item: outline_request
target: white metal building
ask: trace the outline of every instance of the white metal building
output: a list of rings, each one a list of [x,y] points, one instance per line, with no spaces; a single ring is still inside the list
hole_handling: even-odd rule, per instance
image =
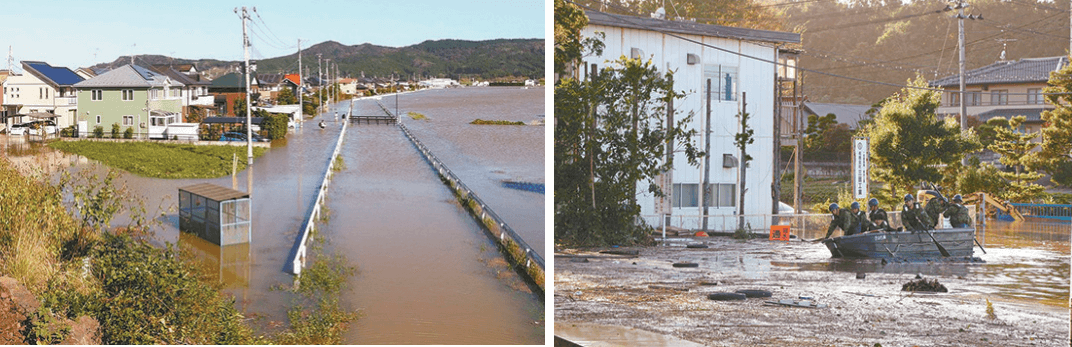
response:
[[[692,22],[614,15],[588,10],[589,24],[582,32],[583,37],[593,37],[596,32],[605,33],[603,55],[584,57],[586,68],[577,76],[583,79],[594,63],[600,68],[622,56],[649,59],[661,70],[674,71],[674,90],[684,90],[688,96],[674,104],[679,118],[693,112],[690,127],[698,131],[693,141],[702,151],[705,145],[703,131],[706,127],[705,86],[707,78],[712,81],[710,175],[711,197],[706,203],[709,207],[709,227],[714,230],[734,230],[736,219],[728,217],[736,214],[739,197],[739,151],[734,144],[734,135],[740,131],[739,111],[746,96],[749,125],[754,131],[754,143],[748,146],[747,153],[754,158],[746,169],[745,215],[771,214],[773,201],[771,186],[777,171],[774,166],[775,64],[746,57],[775,61],[779,45],[800,42],[800,34],[699,24]],[[670,215],[671,226],[697,229],[701,220],[703,164],[698,168],[689,165],[684,153],[675,153],[673,173],[662,184],[666,192],[671,194],[669,199],[657,199],[646,191],[647,184],[638,185],[641,191],[638,200],[646,220],[657,228],[662,222],[659,216]],[[763,219],[749,220],[753,228],[764,228]],[[729,51],[723,51],[703,45],[708,45]],[[733,227],[723,227],[729,221]]]

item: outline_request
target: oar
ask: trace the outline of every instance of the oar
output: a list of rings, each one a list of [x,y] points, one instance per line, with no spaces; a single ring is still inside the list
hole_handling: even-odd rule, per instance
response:
[[[987,253],[985,249],[973,234],[973,239],[974,241],[980,248],[984,253],[985,254]]]
[[[931,230],[924,230],[930,237],[937,247],[942,255],[945,257],[949,257],[950,255],[948,251],[937,241],[933,234]]]

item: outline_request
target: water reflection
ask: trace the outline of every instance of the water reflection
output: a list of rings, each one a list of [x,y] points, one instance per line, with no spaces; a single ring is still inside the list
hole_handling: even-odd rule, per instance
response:
[[[221,247],[190,233],[181,232],[179,236],[178,244],[181,251],[199,266],[206,278],[215,282],[222,283],[225,291],[230,294],[235,296],[236,302],[241,304],[240,310],[245,311],[249,296],[252,273],[252,258],[250,243],[235,244]]]

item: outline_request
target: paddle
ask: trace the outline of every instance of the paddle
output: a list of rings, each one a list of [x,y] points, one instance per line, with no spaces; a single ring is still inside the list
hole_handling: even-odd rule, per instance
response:
[[[933,234],[931,230],[924,230],[930,237],[937,247],[942,255],[945,257],[949,257],[950,255],[948,251],[937,241]]]
[[[975,241],[976,245],[978,245],[980,248],[984,253],[985,254],[987,253],[985,249],[977,239],[973,235],[973,240]]]

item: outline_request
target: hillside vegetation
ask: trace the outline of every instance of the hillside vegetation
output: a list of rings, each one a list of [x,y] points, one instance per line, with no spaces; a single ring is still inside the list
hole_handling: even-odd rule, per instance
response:
[[[334,41],[327,41],[302,49],[302,65],[310,72],[316,72],[317,54],[338,64],[340,76],[359,77],[363,71],[366,77],[389,77],[392,73],[403,76],[442,77],[457,78],[461,75],[487,80],[506,77],[524,77],[538,79],[544,75],[544,39],[501,39],[481,41],[449,40],[430,40],[414,45],[400,48],[379,46],[368,43],[347,46]],[[171,63],[176,64],[195,63],[199,71],[214,71],[213,75],[220,74],[239,65],[239,61],[223,61],[211,59],[180,59],[158,55],[139,55],[136,59],[137,64],[158,64]],[[296,52],[289,55],[257,61],[258,73],[296,73],[298,65]],[[112,62],[94,65],[93,69],[110,69],[129,63],[129,57],[121,57]]]

